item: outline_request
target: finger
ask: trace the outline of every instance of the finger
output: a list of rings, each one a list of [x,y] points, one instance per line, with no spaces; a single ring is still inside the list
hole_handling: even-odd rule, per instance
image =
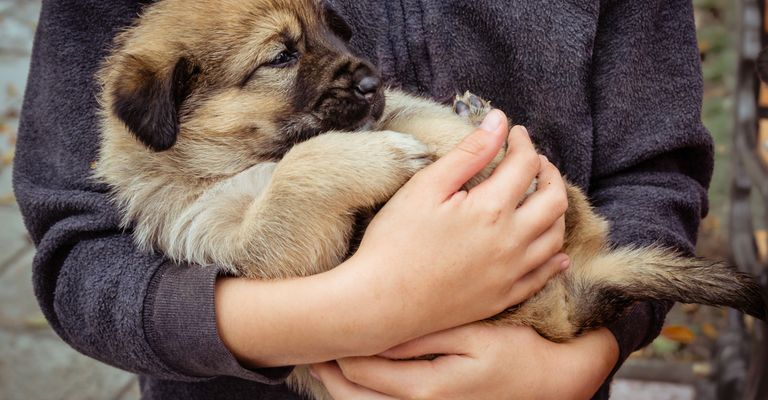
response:
[[[318,377],[331,395],[336,400],[354,399],[367,400],[392,400],[393,398],[366,388],[349,381],[344,376],[339,366],[334,362],[326,362],[328,363],[316,364],[311,367],[312,372]]]
[[[506,204],[512,204],[516,206],[524,197],[526,192],[536,175],[540,173],[541,161],[525,128],[521,126],[514,126],[508,135],[508,145],[506,155],[488,179],[481,183],[470,191],[470,195],[476,195],[488,199],[500,199]]]
[[[562,250],[564,242],[565,228],[565,219],[562,215],[554,224],[537,238],[534,239],[528,246],[522,259],[522,264],[537,266],[542,264]],[[530,272],[526,270],[524,273]]]
[[[542,265],[527,274],[515,282],[510,292],[510,305],[518,304],[528,299],[541,290],[549,281],[554,276],[568,268],[570,264],[570,258],[563,252],[552,257]]]
[[[426,398],[431,397],[424,394],[431,388],[446,387],[446,374],[437,371],[432,361],[423,360],[403,361],[397,361],[379,357],[356,357],[338,360],[339,365],[346,379],[359,385],[384,394],[398,398]],[[460,356],[444,356],[448,357],[462,357]]]
[[[526,226],[524,239],[533,240],[549,229],[557,220],[563,216],[568,206],[568,200],[564,182],[557,168],[542,156],[541,172],[538,176],[538,185],[536,191],[525,199],[522,205],[517,209],[513,223],[517,226]]]
[[[466,344],[471,335],[471,330],[470,326],[462,326],[427,335],[396,346],[380,354],[381,357],[392,359],[409,359],[427,355],[434,355],[446,354],[463,355]]]
[[[486,117],[479,129],[465,137],[459,145],[432,164],[420,171],[414,178],[428,183],[441,199],[447,199],[460,189],[465,183],[484,168],[496,155],[503,145],[506,134],[506,117],[500,110],[493,110]]]

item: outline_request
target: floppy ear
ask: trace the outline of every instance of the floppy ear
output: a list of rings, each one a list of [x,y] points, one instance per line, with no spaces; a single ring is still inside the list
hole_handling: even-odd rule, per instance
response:
[[[183,102],[190,93],[192,76],[197,72],[186,58],[180,58],[173,67],[165,70],[158,70],[137,56],[129,56],[125,59],[120,73],[114,83],[112,94],[113,98],[112,110],[118,117],[141,142],[154,151],[165,151],[175,144],[179,129],[179,111]]]
[[[323,4],[325,12],[325,20],[332,32],[333,32],[347,43],[352,37],[352,30],[346,21],[342,18],[334,7],[327,1],[323,1]]]

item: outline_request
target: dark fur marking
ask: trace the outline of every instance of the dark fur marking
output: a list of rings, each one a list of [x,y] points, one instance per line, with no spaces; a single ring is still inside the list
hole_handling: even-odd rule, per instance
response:
[[[352,30],[348,23],[344,20],[333,6],[326,1],[324,1],[325,19],[328,26],[331,30],[333,32],[346,42],[350,41],[353,35]]]
[[[571,321],[578,329],[578,333],[602,326],[621,317],[627,308],[636,301],[657,300],[664,300],[685,303],[695,303],[713,306],[728,306],[763,320],[766,316],[766,295],[751,276],[722,263],[709,261],[701,258],[689,258],[687,265],[669,265],[649,264],[644,269],[621,284],[611,284],[607,282],[565,282],[569,286],[567,291],[575,294],[575,311],[571,317]]]
[[[355,219],[347,253],[346,258],[351,257],[358,249],[360,245],[366,229],[377,212],[383,207],[384,203],[383,203],[370,209],[358,210],[355,215]]]
[[[294,145],[319,134],[332,130],[356,130],[372,118],[377,119],[382,115],[385,101],[381,88],[370,100],[362,99],[356,94],[355,74],[378,77],[378,72],[372,65],[352,55],[346,45],[327,30],[326,35],[313,43],[311,52],[307,52],[303,55],[291,97],[291,111],[274,122],[281,127],[280,143],[272,150],[272,156],[282,156]]]
[[[113,92],[114,97],[113,110],[118,117],[123,121],[131,132],[145,145],[155,151],[165,151],[175,144],[179,129],[179,111],[182,104],[191,91],[191,78],[199,71],[189,63],[187,59],[182,57],[177,62],[173,70],[165,76],[159,76],[157,71],[152,70],[137,58],[131,59],[128,63],[126,74],[135,74],[131,76],[123,77],[127,83],[117,84]]]

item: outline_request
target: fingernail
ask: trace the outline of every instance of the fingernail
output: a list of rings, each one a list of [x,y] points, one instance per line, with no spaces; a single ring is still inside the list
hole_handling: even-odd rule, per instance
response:
[[[571,262],[570,258],[565,259],[560,265],[560,271],[565,270],[569,268]]]
[[[319,376],[315,371],[314,368],[309,368],[309,372],[312,377],[316,380],[320,381],[321,380]]]
[[[500,111],[493,110],[487,115],[479,127],[482,129],[489,132],[493,132],[501,125],[502,121],[502,117]]]

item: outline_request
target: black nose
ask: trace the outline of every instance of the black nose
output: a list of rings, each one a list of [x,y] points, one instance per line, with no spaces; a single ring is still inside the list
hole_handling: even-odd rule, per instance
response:
[[[381,86],[381,81],[379,77],[372,75],[365,75],[360,79],[356,81],[355,88],[355,93],[359,98],[364,99],[370,101],[371,99]]]

